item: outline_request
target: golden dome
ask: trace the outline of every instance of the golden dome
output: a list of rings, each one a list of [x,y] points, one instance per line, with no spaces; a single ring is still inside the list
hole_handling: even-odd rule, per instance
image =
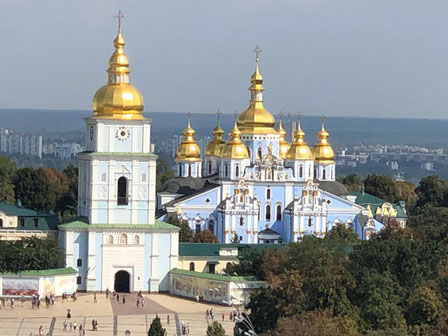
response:
[[[220,126],[219,121],[219,110],[218,112],[218,120],[217,125],[215,128],[211,133],[215,136],[214,137],[209,143],[206,148],[205,153],[206,156],[212,156],[219,157],[221,156],[221,152],[225,145],[225,141],[222,138],[222,134],[223,136],[224,132]]]
[[[125,43],[120,31],[114,41],[115,50],[109,60],[109,68],[107,69],[108,77],[108,83],[99,89],[95,94],[92,103],[92,107],[94,112],[93,116],[99,118],[122,119],[145,119],[141,113],[144,107],[143,97],[135,87],[129,84],[129,63],[123,48]]]
[[[287,160],[313,160],[313,155],[311,150],[304,140],[305,134],[301,128],[300,119],[297,124],[297,128],[294,134],[294,142],[290,146],[289,150],[286,156]]]
[[[187,127],[183,131],[183,135],[184,137],[181,143],[178,147],[176,153],[176,160],[185,161],[201,161],[200,154],[200,149],[193,137],[195,133],[194,129],[191,128],[190,124],[190,120],[188,117]]]
[[[316,135],[318,140],[314,146],[313,149],[314,160],[318,163],[334,163],[334,152],[332,148],[327,139],[330,134],[325,130],[324,125],[324,121],[322,117],[322,124],[321,129]]]
[[[229,134],[230,139],[225,145],[223,149],[221,154],[221,158],[230,159],[249,159],[249,154],[246,148],[240,139],[241,132],[238,128],[237,123],[235,120],[234,127]]]
[[[282,121],[280,118],[279,122],[278,127],[276,131],[278,132],[280,136],[279,145],[279,157],[283,159],[286,159],[290,146],[288,142],[285,139],[286,132],[283,128],[282,125]]]
[[[250,106],[244,111],[240,115],[237,122],[242,133],[261,134],[276,134],[276,131],[274,130],[275,120],[274,116],[263,107],[262,93],[264,89],[262,85],[263,79],[259,71],[257,62],[255,71],[251,77],[251,85],[249,89],[251,92]]]

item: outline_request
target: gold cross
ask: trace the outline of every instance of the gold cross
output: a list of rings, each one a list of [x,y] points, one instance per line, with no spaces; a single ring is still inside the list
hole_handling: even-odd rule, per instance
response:
[[[237,110],[234,111],[234,115],[235,121],[237,119],[238,115],[238,114]]]
[[[187,114],[187,119],[189,123],[191,118],[191,114],[189,111]]]
[[[259,60],[259,56],[262,51],[263,53],[263,50],[259,48],[258,44],[255,49],[252,50],[255,52],[256,56],[256,61],[258,64]]]
[[[125,15],[122,14],[121,10],[119,10],[117,15],[113,16],[118,19],[118,33],[122,32],[121,31],[121,21],[124,17],[125,19]]]
[[[322,114],[321,116],[321,120],[322,128],[324,127],[325,115]]]
[[[281,110],[279,113],[279,119],[282,120],[283,113]]]
[[[298,120],[300,121],[303,115],[300,111],[298,114]]]
[[[219,109],[218,109],[216,113],[217,115],[217,121],[219,124],[220,119],[220,115],[222,114]]]

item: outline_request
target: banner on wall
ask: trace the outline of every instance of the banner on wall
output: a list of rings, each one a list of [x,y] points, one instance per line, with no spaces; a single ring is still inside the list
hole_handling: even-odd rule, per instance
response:
[[[39,279],[15,278],[2,278],[2,296],[28,296],[37,295],[39,290]]]
[[[176,295],[193,298],[200,297],[200,298],[208,301],[221,303],[224,300],[228,300],[228,283],[222,282],[206,279],[194,277],[189,277],[178,275],[171,274],[172,281],[172,285],[170,289],[171,293]]]

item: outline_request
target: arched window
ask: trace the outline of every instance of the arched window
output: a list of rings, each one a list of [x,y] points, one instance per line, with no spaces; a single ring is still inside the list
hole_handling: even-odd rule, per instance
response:
[[[192,168],[190,163],[188,166],[188,177],[191,177],[192,175]]]
[[[271,199],[271,192],[270,188],[267,188],[266,193],[266,199]]]
[[[263,155],[263,154],[262,150],[259,146],[257,154],[258,155],[258,159],[261,160]]]
[[[299,168],[299,177],[302,178],[303,176],[303,165],[300,165]]]
[[[225,168],[225,175],[227,178],[228,174],[228,166],[226,163]]]
[[[125,234],[121,234],[120,239],[120,244],[126,245],[127,243],[127,235]]]
[[[281,221],[282,219],[282,212],[281,205],[277,205],[276,210],[276,219],[277,221]]]
[[[212,171],[212,165],[211,161],[209,161],[208,166],[208,171],[210,175]]]
[[[179,163],[179,176],[183,176],[182,165],[183,164]]]
[[[266,210],[265,217],[266,221],[270,221],[271,219],[271,206],[269,205],[266,206]]]
[[[334,170],[332,167],[330,171],[331,171],[331,180],[334,180]]]
[[[324,168],[322,172],[322,179],[325,180],[326,178],[326,168]]]
[[[235,176],[238,177],[239,177],[239,165],[236,165],[235,170]]]
[[[214,222],[213,220],[209,220],[208,226],[209,232],[210,230],[213,234],[214,232]]]
[[[318,178],[317,177],[317,168],[315,168],[314,171],[314,179]]]
[[[140,243],[140,239],[138,235],[135,235],[134,238],[134,242],[132,242],[136,245],[139,245]]]
[[[308,219],[308,227],[312,227],[312,219],[310,216]]]
[[[128,205],[127,188],[127,181],[126,177],[123,176],[119,178],[117,184],[117,205]]]
[[[109,235],[107,241],[108,244],[113,244],[114,242],[113,236],[111,235]]]
[[[244,217],[242,216],[240,216],[239,221],[239,225],[242,226],[244,225]]]
[[[3,219],[0,219],[0,227],[3,227]]]
[[[248,152],[249,158],[251,158],[251,150],[249,146],[246,146],[246,148]]]
[[[194,262],[190,262],[189,269],[191,271],[195,271],[195,263]]]
[[[309,178],[311,178],[312,173],[312,169],[310,164],[308,174]]]

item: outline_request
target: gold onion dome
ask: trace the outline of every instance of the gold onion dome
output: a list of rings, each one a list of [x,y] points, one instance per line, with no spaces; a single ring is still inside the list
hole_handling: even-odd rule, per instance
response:
[[[211,133],[215,136],[214,137],[209,143],[206,148],[205,153],[206,156],[211,156],[220,157],[221,155],[222,150],[225,146],[225,142],[222,138],[224,132],[221,127],[219,123],[219,113],[218,116],[218,121],[217,125]]]
[[[297,124],[297,128],[294,134],[294,142],[290,146],[289,150],[286,157],[289,160],[313,160],[313,154],[310,148],[306,143],[304,139],[305,134],[301,128],[300,119]]]
[[[313,149],[314,160],[318,163],[334,163],[334,152],[332,148],[327,139],[329,137],[329,133],[325,129],[324,124],[324,120],[322,117],[322,124],[321,129],[316,135],[318,140],[314,146]]]
[[[282,121],[280,118],[277,130],[280,136],[279,145],[279,154],[280,158],[285,159],[286,159],[290,146],[288,142],[285,140],[286,132],[283,128],[282,125]]]
[[[187,126],[183,131],[183,136],[184,136],[182,141],[178,147],[176,153],[176,160],[187,161],[197,161],[201,160],[200,155],[200,149],[193,137],[195,133],[194,129],[191,128],[190,123],[190,119],[188,118]]]
[[[233,128],[229,134],[230,139],[225,145],[223,149],[221,154],[221,158],[230,159],[249,159],[249,154],[246,147],[245,147],[240,138],[241,132],[238,128],[236,120]]]
[[[262,75],[260,74],[257,62],[255,71],[251,77],[251,86],[248,88],[251,92],[251,97],[249,107],[243,112],[240,115],[237,122],[238,126],[243,133],[260,134],[276,134],[276,131],[274,130],[275,120],[274,116],[267,110],[263,107],[262,93],[264,89],[262,85],[263,81]]]
[[[99,89],[95,94],[93,99],[92,106],[94,113],[94,117],[116,119],[145,119],[141,113],[144,107],[143,97],[137,89],[129,83],[129,62],[123,50],[125,43],[120,31],[114,41],[115,50],[109,60],[109,68],[107,69],[108,77],[108,83]]]

